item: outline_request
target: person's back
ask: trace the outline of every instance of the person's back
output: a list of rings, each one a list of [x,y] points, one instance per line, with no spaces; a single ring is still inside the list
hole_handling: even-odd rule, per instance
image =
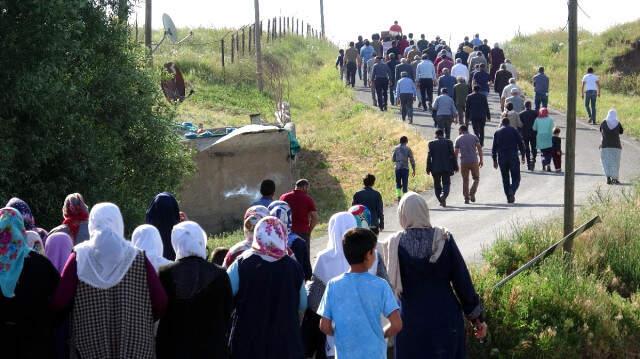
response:
[[[490,77],[489,74],[484,71],[480,71],[476,72],[473,77],[473,78],[474,83],[480,86],[480,91],[488,93],[490,91],[489,84]]]
[[[358,50],[354,47],[349,47],[345,52],[344,59],[345,65],[349,63],[356,63],[357,57],[358,59],[359,54]]]
[[[47,258],[31,250],[24,258],[23,267],[14,291],[14,297],[7,298],[0,292],[0,331],[4,345],[2,351],[2,358],[51,358],[53,351],[53,318],[49,305],[60,280],[59,274]]]
[[[283,194],[280,198],[280,200],[288,203],[292,212],[292,232],[299,234],[303,234],[310,233],[311,230],[309,220],[309,214],[316,211],[315,203],[311,197],[307,193],[300,189],[294,189],[293,191]]]
[[[168,295],[169,303],[167,312],[160,322],[157,338],[157,358],[228,358],[226,335],[230,322],[230,318],[233,307],[231,289],[229,278],[224,270],[200,257],[190,256],[162,268],[160,272],[160,279]]]
[[[454,102],[452,97],[445,93],[445,94],[438,96],[434,102],[433,107],[437,114],[437,116],[452,116],[458,113]]]
[[[522,145],[521,137],[515,127],[509,125],[507,126],[503,126],[494,133],[494,140],[492,150],[492,154],[496,156],[498,160],[506,159],[510,159],[515,156],[517,156],[518,151]]]
[[[535,120],[533,128],[537,135],[536,140],[537,148],[541,150],[553,147],[552,146],[552,134],[553,136],[554,123],[551,117],[546,116],[544,117],[539,117]]]
[[[524,103],[525,102],[523,98],[518,94],[514,94],[506,99],[505,101],[505,105],[512,104],[513,106],[513,110],[519,113],[523,111],[524,111],[525,108]]]
[[[377,227],[383,229],[384,227],[384,210],[382,198],[381,193],[369,186],[368,186],[356,192],[353,197],[352,205],[356,205],[358,204],[363,205],[369,209],[371,214],[371,222],[373,222],[369,225],[373,228]]]
[[[483,120],[488,118],[489,112],[488,102],[486,97],[478,92],[475,92],[467,96],[466,106],[466,110],[468,114],[468,118],[472,120]]]
[[[469,88],[467,83],[465,82],[457,82],[459,83],[455,84],[453,93],[454,95],[454,100],[458,109],[458,111],[463,110],[465,109],[466,101],[467,95],[468,97]]]
[[[451,75],[457,78],[459,77],[463,77],[467,82],[469,78],[469,71],[467,67],[464,63],[456,63],[451,69]]]
[[[549,78],[543,73],[545,72],[539,72],[533,77],[534,91],[537,93],[548,93],[549,91]]]
[[[453,165],[456,161],[454,152],[453,143],[451,140],[443,138],[439,138],[428,142],[428,150],[427,170],[431,173],[446,173],[451,174],[457,169],[457,165]]]
[[[394,149],[392,157],[393,162],[395,163],[396,169],[409,169],[409,161],[414,162],[412,151],[408,145],[404,144],[398,144]]]
[[[466,132],[458,136],[455,141],[454,147],[459,150],[460,154],[460,165],[478,163],[479,159],[477,153],[477,147],[480,143],[478,137],[470,133]]]
[[[389,69],[390,76],[389,77],[391,82],[395,82],[396,80],[396,75],[395,73],[396,67],[399,63],[396,59],[397,55],[392,58],[386,63]]]
[[[451,97],[453,97],[454,93],[454,85],[455,87],[457,81],[456,78],[450,75],[446,72],[438,79],[438,87],[439,89],[446,88],[447,90],[447,94]]]
[[[520,120],[522,124],[521,132],[523,137],[530,137],[535,135],[535,131],[533,129],[533,125],[537,117],[537,111],[531,109],[527,109],[519,113]]]
[[[304,357],[299,319],[300,291],[303,281],[303,272],[301,266],[294,260],[287,256],[272,262],[267,261],[256,255],[252,255],[247,258],[242,257],[237,260],[239,283],[238,291],[235,297],[235,310],[232,320],[230,347],[232,354],[232,358],[275,358],[296,359]],[[283,338],[287,338],[286,345],[273,344],[282,342]]]

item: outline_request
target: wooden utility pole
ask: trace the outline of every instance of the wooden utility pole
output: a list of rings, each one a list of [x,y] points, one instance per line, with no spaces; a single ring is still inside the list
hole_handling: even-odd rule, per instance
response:
[[[325,30],[324,15],[324,11],[323,0],[320,0],[320,7],[321,25],[321,35],[323,39],[325,36]]]
[[[575,162],[576,140],[576,113],[577,91],[578,34],[577,17],[577,9],[578,5],[577,0],[568,0],[568,32],[569,45],[568,56],[568,76],[567,99],[566,159],[565,185],[564,202],[564,234],[565,236],[572,232],[574,228]],[[568,252],[572,252],[573,240],[564,242],[563,249]]]
[[[262,54],[261,49],[261,34],[260,21],[259,4],[259,0],[254,0],[255,15],[254,28],[256,61],[256,81],[257,87],[259,91],[263,91],[264,88],[263,77]]]
[[[145,23],[144,28],[145,46],[148,50],[151,55],[152,43],[151,45],[152,31],[152,0],[145,0]]]

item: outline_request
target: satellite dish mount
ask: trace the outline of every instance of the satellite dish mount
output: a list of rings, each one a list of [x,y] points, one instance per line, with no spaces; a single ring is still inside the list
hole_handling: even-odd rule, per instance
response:
[[[164,29],[164,33],[162,38],[152,51],[155,52],[164,41],[167,37],[172,43],[177,45],[190,38],[194,35],[192,31],[184,38],[178,41],[177,32],[175,25],[169,15],[165,13],[162,16],[162,20]]]

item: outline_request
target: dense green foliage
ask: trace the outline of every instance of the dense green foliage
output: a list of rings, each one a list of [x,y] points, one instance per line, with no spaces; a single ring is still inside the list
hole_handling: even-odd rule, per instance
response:
[[[593,67],[600,78],[603,88],[602,95],[598,100],[598,111],[597,118],[599,122],[605,117],[609,108],[615,107],[622,122],[630,134],[636,137],[640,136],[640,107],[636,105],[640,99],[640,40],[640,20],[614,26],[604,32],[596,34],[585,31],[579,32],[578,59],[578,88],[579,92],[581,80],[588,67]],[[559,30],[543,31],[532,35],[515,37],[503,46],[506,54],[518,69],[520,78],[519,84],[523,86],[529,96],[533,97],[532,87],[529,82],[539,66],[544,66],[547,74],[550,78],[550,102],[553,107],[565,110],[567,101],[567,32]],[[583,103],[578,95],[578,115],[586,119],[586,111]]]
[[[113,16],[119,12],[113,1],[58,0],[54,1],[21,0],[0,2],[0,81],[3,90],[0,94],[0,137],[2,141],[0,168],[0,201],[17,195],[29,203],[40,226],[50,227],[60,222],[62,202],[68,193],[81,192],[89,203],[112,201],[121,207],[128,225],[139,223],[150,200],[159,191],[176,189],[181,179],[191,168],[190,155],[173,131],[174,112],[161,95],[156,76],[146,68],[144,53],[130,38],[127,24]]]
[[[585,221],[596,214],[601,216],[603,222],[581,236],[575,243],[573,256],[565,256],[561,253],[555,254],[533,270],[520,275],[499,290],[492,291],[492,287],[503,277],[533,257],[562,235],[561,223],[557,221],[529,225],[509,236],[500,238],[495,245],[484,252],[485,266],[474,271],[474,281],[486,304],[491,335],[489,344],[479,345],[471,340],[473,357],[486,357],[492,354],[510,358],[581,358],[585,357],[604,358],[617,358],[632,357],[638,353],[640,334],[640,236],[640,186],[615,197],[598,192],[587,207],[580,212],[578,222]]]

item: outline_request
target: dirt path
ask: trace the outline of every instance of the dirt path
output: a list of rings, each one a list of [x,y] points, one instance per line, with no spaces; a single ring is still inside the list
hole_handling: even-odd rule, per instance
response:
[[[515,204],[507,204],[499,172],[492,167],[491,150],[493,135],[497,128],[499,117],[499,100],[494,92],[488,96],[493,120],[487,124],[485,135],[484,166],[481,171],[476,203],[465,206],[462,194],[462,180],[459,173],[452,177],[451,192],[447,201],[448,208],[440,208],[433,192],[429,191],[423,194],[431,209],[431,224],[447,227],[454,236],[466,260],[474,262],[481,261],[481,248],[489,246],[495,241],[499,233],[509,232],[515,224],[525,224],[535,220],[562,215],[564,183],[564,174],[540,172],[542,158],[538,157],[536,171],[530,172],[522,166],[522,177]],[[629,186],[629,182],[640,175],[640,142],[626,137],[623,142],[621,173],[622,186],[608,186],[601,168],[599,151],[600,135],[597,127],[586,125],[580,121],[577,132],[576,171],[575,187],[576,207],[583,205],[596,190],[611,191],[620,191]],[[435,131],[430,114],[416,109],[412,127],[427,139],[433,139]],[[397,215],[396,203],[385,208],[385,230],[380,237],[385,238],[400,230]],[[355,99],[371,106],[371,96],[369,90],[362,87],[355,87]],[[562,138],[565,134],[566,116],[553,110],[551,115],[556,125],[562,128]],[[326,238],[312,240],[312,257],[325,247]],[[418,164],[418,175],[425,175],[425,164]],[[390,108],[396,115],[397,120],[401,121],[397,107]],[[452,129],[452,138],[458,132],[456,125]],[[425,151],[425,148],[413,148],[414,151]]]

